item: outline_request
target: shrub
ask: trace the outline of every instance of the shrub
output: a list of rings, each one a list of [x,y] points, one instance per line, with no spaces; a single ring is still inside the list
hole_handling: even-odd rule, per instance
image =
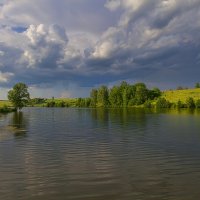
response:
[[[55,102],[54,101],[51,101],[47,102],[47,107],[55,107]]]
[[[148,100],[144,103],[144,107],[147,108],[152,108],[153,107],[151,102],[152,101]]]
[[[60,101],[56,103],[56,107],[65,107],[65,102],[64,101]]]
[[[171,103],[164,98],[159,98],[156,103],[156,108],[170,108],[171,107]]]
[[[177,103],[177,108],[185,108],[186,106],[183,102],[179,100]]]
[[[135,106],[137,102],[136,101],[135,99],[131,99],[130,101],[129,99],[128,106]]]
[[[200,108],[200,99],[198,99],[195,104],[196,108]]]
[[[193,98],[189,97],[188,99],[187,97],[186,104],[187,108],[195,108],[195,103]]]

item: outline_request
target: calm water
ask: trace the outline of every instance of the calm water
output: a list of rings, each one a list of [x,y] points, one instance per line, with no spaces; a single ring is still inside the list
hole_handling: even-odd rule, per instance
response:
[[[13,113],[0,116],[0,200],[7,200],[69,200],[73,199],[82,200],[196,200],[200,198],[200,111],[174,111],[157,113],[141,110],[127,110],[113,109],[109,110],[53,108],[29,108],[20,113]]]

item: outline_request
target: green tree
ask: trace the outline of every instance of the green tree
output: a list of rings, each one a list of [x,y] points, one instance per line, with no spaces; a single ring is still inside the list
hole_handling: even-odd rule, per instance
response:
[[[129,93],[130,89],[129,90],[130,86],[126,81],[122,81],[120,86],[121,100],[122,98],[121,106],[125,107],[129,104],[128,103],[130,96],[130,91]]]
[[[28,104],[30,97],[28,90],[28,86],[26,84],[22,83],[16,83],[18,84],[14,85],[13,89],[8,92],[8,97],[9,101],[11,101],[14,107],[18,110],[18,109],[22,109],[24,107]]]
[[[161,92],[160,89],[156,88],[151,89],[153,90],[149,90],[148,97],[149,99],[154,100],[156,98],[160,97],[161,96]]]
[[[187,108],[195,108],[195,103],[193,98],[191,97],[190,97],[186,99],[186,104]]]
[[[170,108],[171,106],[170,102],[168,101],[164,98],[159,98],[156,103],[156,108]]]
[[[144,107],[147,108],[152,108],[153,106],[151,102],[151,100],[148,100],[144,103]]]
[[[118,106],[116,107],[122,106],[123,99],[122,96],[120,88],[121,87],[115,86],[110,90],[109,97],[109,101],[112,106],[114,107]]]
[[[91,98],[85,98],[85,107],[89,107],[91,104]]]
[[[129,86],[127,82],[126,81],[122,81],[120,85],[120,89],[123,93],[123,90],[127,89],[128,85]]]
[[[96,107],[97,103],[97,97],[98,91],[96,89],[92,89],[91,93],[90,91],[91,105],[92,107]]]
[[[186,107],[181,101],[180,99],[179,101],[178,101],[176,106],[178,107],[176,108],[182,108]]]
[[[195,88],[200,88],[200,83],[199,82],[195,84]]]
[[[85,102],[83,98],[78,98],[76,103],[76,107],[84,107],[85,106]]]
[[[65,103],[62,99],[61,101],[56,102],[56,107],[65,107]]]
[[[108,100],[109,94],[108,89],[107,87],[103,85],[104,86],[101,86],[98,90],[97,99],[97,103],[99,107],[104,107],[108,105]]]
[[[195,104],[196,106],[196,108],[200,108],[200,99],[198,99]]]
[[[148,91],[145,84],[143,83],[137,83],[136,85],[135,83],[136,90],[135,97],[135,101],[137,105],[141,105],[142,104],[147,100],[148,96]]]
[[[127,107],[128,103],[128,99],[129,101],[128,96],[128,88],[125,88],[122,93],[123,107]]]
[[[129,87],[127,89],[127,94],[126,92],[128,102],[128,106],[132,106],[136,104],[135,100],[136,90],[136,86],[134,85],[129,85]]]
[[[55,101],[51,100],[47,102],[46,105],[48,107],[55,107],[56,104]]]

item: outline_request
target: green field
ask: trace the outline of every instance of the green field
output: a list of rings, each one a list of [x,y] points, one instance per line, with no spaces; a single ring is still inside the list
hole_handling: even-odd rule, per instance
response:
[[[60,104],[63,102],[64,102],[66,106],[67,105],[70,107],[76,107],[77,99],[78,98],[56,98],[53,100],[55,103],[55,104],[59,105]],[[52,101],[52,100],[53,99],[49,99],[45,102],[47,103]]]
[[[180,90],[176,90],[164,91],[162,95],[163,98],[164,96],[164,98],[172,103],[177,103],[179,100],[183,102],[184,103],[185,103],[187,98],[192,97],[195,101],[199,99],[200,99],[200,88],[196,89],[192,89]]]
[[[5,107],[3,106],[8,106],[9,107],[13,105],[8,101],[4,100],[0,100],[0,108]]]
[[[8,101],[6,101],[0,100],[0,113],[7,113],[12,112],[17,110],[13,108],[11,103]]]

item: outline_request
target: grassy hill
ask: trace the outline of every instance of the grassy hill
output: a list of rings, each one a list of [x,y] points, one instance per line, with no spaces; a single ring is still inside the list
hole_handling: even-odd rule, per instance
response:
[[[180,90],[176,90],[164,91],[162,95],[162,97],[163,97],[167,100],[173,103],[177,103],[179,100],[183,102],[184,103],[185,103],[187,98],[190,97],[192,97],[195,101],[199,99],[200,99],[200,88],[196,89],[192,89]]]

